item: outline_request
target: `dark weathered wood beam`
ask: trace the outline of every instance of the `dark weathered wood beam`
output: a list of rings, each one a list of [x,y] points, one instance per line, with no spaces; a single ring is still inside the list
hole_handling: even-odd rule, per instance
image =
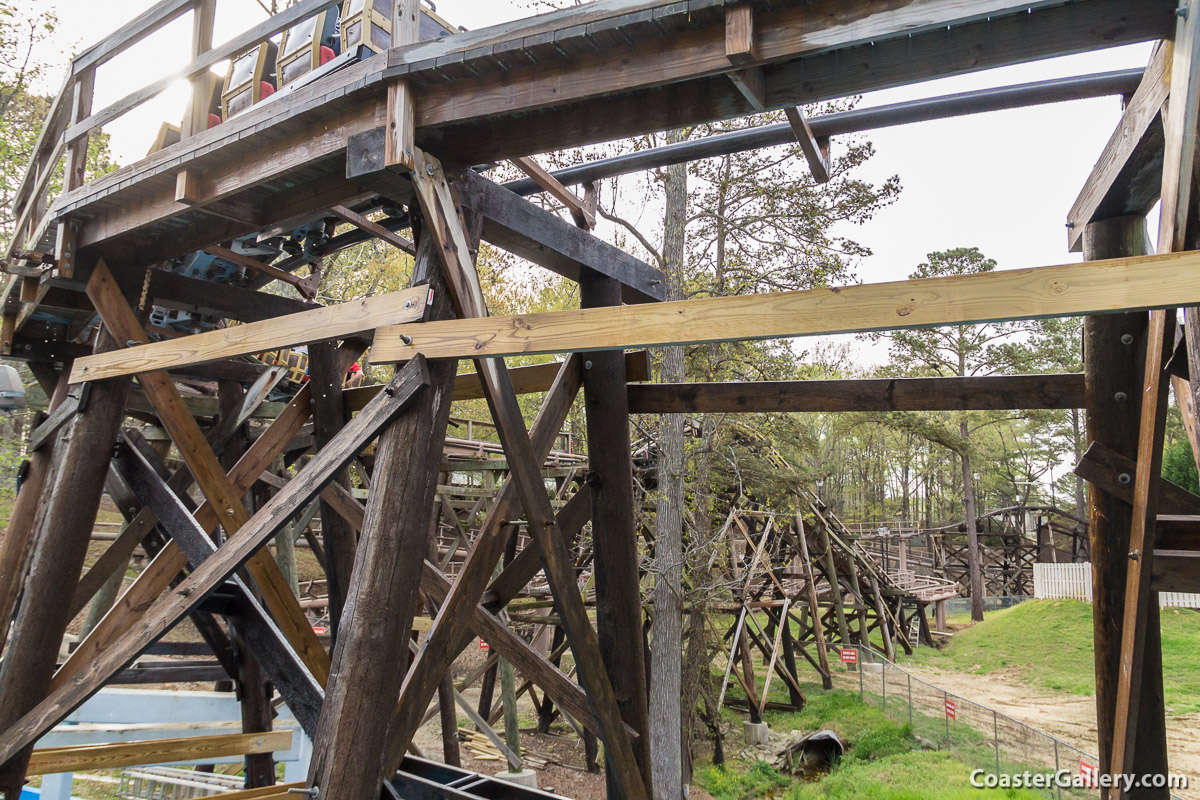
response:
[[[1173,44],[1164,41],[1156,48],[1138,87],[1129,100],[1119,122],[1067,216],[1068,248],[1073,251],[1082,250],[1085,227],[1094,221],[1123,216],[1145,216],[1158,200],[1160,193],[1164,141],[1162,123],[1162,110],[1170,88],[1169,73]]]
[[[831,25],[821,5],[804,4],[759,14],[761,65],[765,75],[768,108],[779,108],[1007,64],[1170,36],[1174,7],[1172,0],[1151,0],[1133,5],[1121,0],[1101,0],[1030,7],[1009,0],[962,5],[901,6],[871,0]],[[530,154],[751,113],[753,108],[728,81],[723,26],[712,24],[568,59],[548,70],[544,64],[507,70],[500,87],[492,75],[438,82],[417,87],[418,141],[465,164]],[[233,198],[303,166],[331,171],[323,190],[296,199],[293,188],[264,203],[260,212],[266,225],[286,218],[282,205],[307,214],[345,202],[354,190],[344,176],[346,138],[378,126],[386,111],[384,79],[373,60],[331,75],[289,96],[286,115],[270,102],[189,139],[182,147],[155,156],[61,198],[56,212],[89,217],[79,230],[82,249],[183,214],[187,227],[176,242],[194,249],[228,238],[240,226],[199,212],[175,201],[173,179],[182,161],[203,174],[210,200]],[[274,129],[273,147],[233,156],[228,152],[251,131]],[[444,53],[487,32],[418,45]],[[148,191],[135,203],[112,203],[124,182]],[[155,257],[156,241],[145,241],[148,263]],[[167,174],[173,180],[152,186],[147,178]],[[410,73],[400,54],[395,77]],[[597,9],[582,6],[574,12],[590,16]],[[433,71],[435,62],[412,65]]]
[[[307,734],[314,736],[325,691],[240,577],[234,575],[225,585],[225,590],[232,590],[239,610],[237,622],[240,634]],[[126,436],[119,454],[132,488],[144,504],[155,514],[163,528],[184,553],[194,570],[217,551],[217,546],[159,474],[152,464],[153,453],[141,446],[140,436]]]
[[[1081,408],[1084,400],[1084,374],[1062,374],[973,377],[821,380],[795,381],[628,385],[630,412],[637,413],[728,413],[959,410],[1047,409]]]
[[[622,299],[626,302],[645,302],[662,300],[665,296],[662,273],[639,259],[522,198],[472,171],[464,171],[453,180],[464,205],[483,218],[482,238],[487,241],[554,272],[577,281],[588,271],[616,279],[622,285]]]
[[[213,555],[170,592],[151,604],[139,625],[122,636],[91,663],[89,670],[75,675],[0,734],[0,761],[9,759],[56,724],[149,646],[200,604],[285,525],[332,480],[335,474],[353,460],[425,387],[428,381],[423,360],[415,362],[398,371],[389,388],[350,422],[334,442],[305,466],[285,489],[277,494]]]
[[[46,695],[62,639],[70,620],[71,592],[62,590],[77,581],[85,559],[108,468],[107,454],[111,452],[121,422],[130,381],[122,378],[93,388],[87,406],[58,436],[39,504],[18,506],[25,514],[35,514],[33,545],[23,596],[11,633],[6,657],[0,665],[0,729],[10,729]],[[31,737],[0,753],[0,793],[13,798],[20,794],[33,741]],[[110,336],[102,333],[97,342],[98,353],[117,346]]]

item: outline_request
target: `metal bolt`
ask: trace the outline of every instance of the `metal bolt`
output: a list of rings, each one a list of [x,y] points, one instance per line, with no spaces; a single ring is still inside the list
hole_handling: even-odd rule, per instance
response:
[[[1114,400],[1118,403],[1122,403],[1126,402],[1127,398],[1127,394],[1123,391],[1119,391],[1114,394]]]
[[[1117,480],[1120,485],[1127,485],[1131,483],[1132,479],[1131,474],[1123,472],[1117,476]]]
[[[435,174],[435,170],[433,164],[426,164],[425,170],[427,175],[432,176]]]
[[[584,362],[584,370],[588,370],[592,369],[593,364],[592,361],[588,360]]]
[[[404,308],[407,309],[411,308],[412,304],[412,300],[406,300],[404,304]]]
[[[1140,551],[1135,550],[1129,553],[1129,559],[1136,562],[1140,560]]]
[[[385,394],[390,397],[394,397],[395,393],[395,389],[390,386],[385,386],[384,391]]]
[[[138,345],[142,343],[132,339],[126,340],[126,347],[133,347]]]
[[[1127,346],[1133,344],[1134,338],[1130,333],[1126,333],[1121,335],[1120,339],[1121,343]]]
[[[1069,221],[1065,223],[1065,227],[1069,229],[1071,229],[1075,227],[1075,223],[1071,221]]]
[[[226,512],[227,516],[233,517],[235,513],[235,512],[233,508],[227,508]]]
[[[411,346],[413,342],[412,337],[401,333],[400,338],[403,344],[407,346]]]
[[[1186,19],[1188,15],[1188,6],[1182,6],[1177,8],[1175,14],[1182,19]]]

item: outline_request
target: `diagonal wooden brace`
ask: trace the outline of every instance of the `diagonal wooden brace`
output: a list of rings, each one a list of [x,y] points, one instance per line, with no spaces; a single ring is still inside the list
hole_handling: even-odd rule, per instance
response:
[[[424,361],[419,359],[398,372],[385,389],[344,428],[337,438],[299,472],[295,481],[274,497],[212,555],[173,590],[151,604],[139,625],[125,634],[83,670],[46,697],[43,701],[0,736],[0,764],[48,731],[195,608],[287,524],[300,508],[309,502],[389,424],[393,421],[428,383]]]
[[[543,565],[577,663],[578,673],[605,741],[607,757],[628,800],[645,800],[647,789],[623,722],[599,646],[576,581],[573,560],[556,525],[554,512],[541,478],[542,456],[536,453],[525,426],[512,382],[502,359],[480,359],[476,362],[490,410],[508,461],[511,479],[523,506],[528,530],[542,551]],[[417,148],[413,183],[429,232],[435,237],[453,300],[462,316],[484,317],[488,313],[472,258],[465,224],[451,194],[440,162]]]
[[[230,481],[195,420],[188,411],[173,381],[164,370],[139,374],[139,383],[155,408],[164,426],[203,493],[216,512],[228,537],[234,535],[249,518],[242,500],[243,492]],[[253,553],[247,565],[274,617],[313,674],[323,684],[328,678],[329,660],[312,627],[273,558],[265,550]],[[148,338],[105,264],[101,261],[96,267],[88,283],[88,293],[115,341],[129,343],[145,342]]]

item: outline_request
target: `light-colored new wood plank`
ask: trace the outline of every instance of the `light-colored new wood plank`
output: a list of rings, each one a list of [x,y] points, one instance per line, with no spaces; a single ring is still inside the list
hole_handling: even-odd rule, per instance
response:
[[[130,742],[97,744],[49,748],[33,751],[27,774],[33,775],[116,768],[139,765],[195,760],[288,750],[292,745],[293,732],[288,730],[261,733],[213,735]]]
[[[1200,251],[968,275],[747,296],[708,298],[688,301],[391,326],[378,329],[371,355],[375,363],[404,360],[420,352],[429,358],[498,356],[644,347],[926,327],[991,321],[1090,314],[1194,304],[1200,302]],[[413,344],[405,344],[400,336],[410,337]]]
[[[418,320],[423,316],[428,295],[427,288],[416,288],[372,297],[277,318],[135,347],[77,360],[73,366],[71,382],[82,382],[184,366],[320,341],[342,338],[387,325]]]

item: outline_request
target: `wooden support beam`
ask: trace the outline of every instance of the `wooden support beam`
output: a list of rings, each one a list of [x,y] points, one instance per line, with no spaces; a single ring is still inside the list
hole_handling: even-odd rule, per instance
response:
[[[277,494],[207,560],[167,594],[151,604],[137,627],[128,631],[91,663],[88,671],[75,675],[0,734],[0,762],[8,759],[49,730],[157,639],[193,610],[256,551],[288,523],[300,507],[311,501],[336,473],[354,459],[381,430],[394,420],[428,383],[424,362],[419,360],[398,371],[388,387],[393,391],[382,393],[346,426],[342,433],[300,471],[287,488]]]
[[[147,304],[245,322],[256,322],[319,308],[320,306],[279,295],[186,277],[178,273],[162,270],[155,270],[150,273],[146,291]]]
[[[59,433],[40,501],[24,507],[25,513],[36,514],[32,537],[33,544],[22,600],[10,634],[6,657],[0,663],[0,730],[9,729],[46,695],[64,633],[70,621],[71,588],[78,579],[85,559],[108,470],[108,458],[121,423],[130,381],[122,378],[93,387],[87,408]],[[15,798],[21,791],[32,738],[0,754],[0,793]],[[116,345],[103,331],[97,339],[96,350],[101,353]]]
[[[224,586],[232,590],[238,613],[236,624],[239,641],[253,651],[256,666],[261,665],[307,735],[315,734],[318,717],[324,698],[322,687],[240,577],[234,575]],[[206,529],[197,523],[179,497],[169,487],[155,467],[156,456],[137,433],[127,433],[118,454],[123,463],[131,487],[154,513],[174,543],[185,555],[191,568],[197,568],[218,550]]]
[[[131,339],[132,344],[121,351],[77,360],[73,366],[71,376],[72,383],[143,373],[300,345],[316,341],[327,341],[354,336],[386,324],[421,319],[426,311],[427,291],[410,289],[371,297],[335,306],[329,306],[272,319],[155,343],[146,343],[146,336]]]
[[[578,227],[588,231],[594,228],[596,223],[594,211],[588,208],[582,200],[564,186],[532,158],[523,156],[513,159],[512,163],[533,180],[567,209]]]
[[[53,460],[54,445],[52,441],[49,446],[40,449],[32,448],[28,458],[28,467],[10,512],[10,517],[0,544],[0,652],[3,652],[9,629],[24,583],[30,556],[35,545],[36,516]],[[59,376],[49,399],[48,407],[52,415],[64,403],[69,391],[67,374],[64,370]]]
[[[952,410],[984,410],[1082,407],[1084,400],[1084,374],[1075,374],[932,378],[868,379],[629,385],[627,392],[632,413],[734,413]]]
[[[1175,334],[1175,313],[1171,310],[1152,313],[1147,338],[1145,374],[1138,439],[1138,460],[1133,482],[1133,505],[1129,544],[1120,650],[1120,671],[1118,675],[1110,771],[1115,774],[1128,774],[1140,768],[1140,755],[1135,749],[1139,734],[1139,717],[1142,686],[1147,677],[1143,672],[1146,655],[1147,630],[1152,622],[1150,607],[1158,605],[1151,586],[1154,557],[1154,531],[1158,510],[1163,442],[1169,382],[1164,370]],[[1148,730],[1153,726],[1166,724],[1161,720],[1143,720],[1140,724]]]
[[[1166,721],[1161,717],[1140,720],[1141,694],[1146,683],[1156,688],[1161,678],[1161,661],[1147,655],[1147,631],[1158,612],[1158,603],[1152,588],[1155,525],[1158,512],[1162,454],[1169,384],[1166,368],[1173,352],[1176,330],[1176,315],[1174,309],[1152,312],[1148,331],[1134,490],[1125,599],[1110,771],[1116,774],[1132,774],[1158,762]],[[1165,140],[1158,241],[1159,252],[1182,252],[1187,242],[1200,122],[1200,81],[1195,74],[1200,61],[1200,0],[1188,0],[1178,15],[1171,64],[1170,91],[1164,123]],[[1147,663],[1156,673],[1149,677],[1143,672]],[[1121,798],[1133,795],[1131,789],[1121,788]]]
[[[538,544],[555,602],[575,657],[579,678],[589,697],[606,745],[606,757],[626,800],[641,800],[648,795],[630,740],[626,734],[613,688],[601,657],[599,646],[576,582],[573,559],[555,525],[554,514],[541,477],[540,460],[527,432],[515,394],[502,359],[475,359],[487,399],[508,462],[510,477],[525,511],[527,529]],[[487,310],[468,242],[465,223],[454,203],[440,163],[418,149],[412,178],[428,231],[434,238],[453,302],[461,316],[486,316]]]
[[[394,246],[403,251],[412,254],[416,254],[416,247],[414,243],[400,236],[394,232],[346,207],[341,205],[336,205],[329,210],[344,221],[355,226],[374,237]]]
[[[482,218],[482,238],[516,255],[577,282],[583,273],[592,271],[618,279],[623,285],[623,301],[630,303],[652,302],[664,299],[663,278],[661,271],[468,169],[455,176],[454,183],[463,206]],[[357,174],[358,164],[377,164],[377,137],[366,134],[349,142],[348,165],[351,176],[365,185],[385,189],[376,169]]]
[[[259,753],[267,753],[288,750],[292,745],[294,734],[290,729],[263,733],[245,733],[196,736],[141,741],[79,745],[45,748],[34,751],[30,761],[29,774],[35,775],[82,771],[117,769],[124,767],[180,761],[192,761]]]
[[[380,327],[372,351],[375,362],[399,361],[419,353],[429,357],[488,357],[538,353],[599,350],[896,329],[1167,307],[1200,302],[1200,253],[1188,252],[968,275],[758,295],[719,297],[656,304],[643,308],[628,307],[577,310]]]
[[[244,456],[229,476],[243,493],[252,486],[252,470],[264,460],[271,462],[311,415],[311,388],[305,387],[277,416],[273,423]],[[72,616],[79,611],[117,569],[121,569],[136,548],[153,530],[157,520],[152,511],[142,507],[79,582],[72,603]],[[215,448],[223,448],[236,428],[261,400],[262,396],[252,390],[247,393],[235,418],[224,418],[207,435],[208,443]],[[173,491],[183,495],[191,484],[192,476],[187,469],[181,468],[171,478],[168,484]],[[207,519],[201,518],[209,531],[215,530],[219,520],[210,512]],[[144,599],[149,602],[166,588],[164,584],[149,590]],[[167,557],[179,564],[179,553]]]
[[[393,711],[390,700],[399,697],[408,664],[409,634],[418,606],[418,594],[425,554],[430,550],[432,533],[428,511],[434,504],[457,361],[447,360],[430,365],[428,389],[380,437],[367,507],[335,651],[334,668],[314,745],[315,757],[309,771],[309,784],[331,800],[373,797],[393,771],[383,758]],[[437,268],[433,237],[425,236],[419,246],[416,283],[426,285],[435,300],[430,310],[434,318],[445,318],[453,312]]]
[[[346,374],[339,366],[336,342],[316,342],[309,345],[309,382],[313,387],[313,431],[317,451],[326,446],[345,425],[347,414],[343,400],[343,386]],[[332,642],[335,648],[341,627],[341,617],[351,580],[357,546],[356,531],[333,504],[325,501],[322,492],[321,507],[321,531],[326,558],[325,565]],[[335,477],[327,491],[332,495],[336,487],[344,489],[351,486],[348,473],[344,472]]]
[[[1125,216],[1144,216],[1158,200],[1161,192],[1161,170],[1163,146],[1162,112],[1170,87],[1170,68],[1174,45],[1169,41],[1163,41],[1156,47],[1139,86],[1127,103],[1121,118],[1068,214],[1067,221],[1068,250],[1082,250],[1085,228],[1093,221]]]
[[[604,533],[593,538],[597,642],[624,721],[640,735],[634,750],[647,791],[652,784],[650,764],[647,665],[644,657],[643,614],[638,555],[638,538],[634,515],[634,479],[630,448],[629,408],[623,355],[618,350],[592,354],[583,373],[589,461],[587,479],[592,485],[592,529]],[[621,286],[614,279],[589,275],[580,282],[581,308],[594,308],[621,304]],[[607,772],[609,798],[624,797],[615,770]],[[663,657],[683,657],[679,653]]]
[[[165,371],[152,371],[139,375],[139,383],[158,412],[162,423],[228,536],[233,536],[250,518],[242,501],[242,492],[229,480],[195,420],[188,412],[177,389]],[[269,553],[261,551],[248,554],[247,567],[278,623],[319,682],[324,683],[328,676],[329,661],[309,622]],[[142,342],[148,338],[102,260],[97,264],[88,283],[88,293],[107,328],[117,341]]]
[[[387,131],[384,167],[402,166],[410,169],[415,167],[415,137],[416,127],[413,94],[407,80],[399,79],[387,84]],[[391,41],[393,47],[408,45],[419,40],[420,0],[392,0]]]
[[[809,166],[811,174],[817,183],[826,183],[830,180],[829,139],[819,140],[815,138],[801,107],[790,107],[785,109],[785,114],[803,154]]]

